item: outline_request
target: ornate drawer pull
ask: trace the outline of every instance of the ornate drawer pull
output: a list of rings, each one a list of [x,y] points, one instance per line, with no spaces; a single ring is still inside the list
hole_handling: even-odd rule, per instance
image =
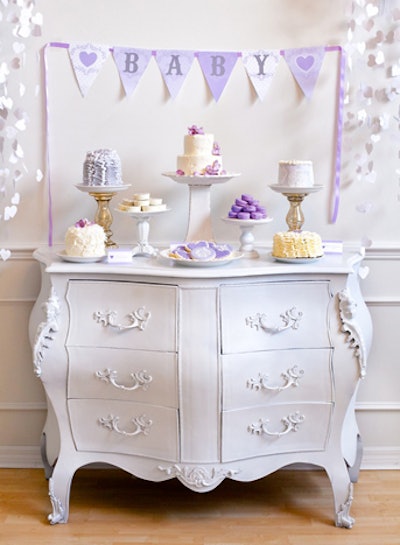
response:
[[[147,372],[146,370],[141,370],[137,372],[133,372],[129,374],[133,382],[132,386],[127,386],[123,384],[119,384],[116,379],[117,379],[118,371],[107,368],[102,371],[96,371],[95,376],[100,379],[111,384],[116,388],[127,391],[133,391],[140,388],[147,390],[149,386],[153,379]]]
[[[291,387],[298,387],[299,383],[298,382],[304,375],[304,370],[295,365],[291,368],[281,374],[281,375],[285,382],[282,386],[272,386],[267,384],[270,375],[259,373],[258,379],[249,378],[247,382],[247,387],[257,391],[262,390],[266,390],[280,392]]]
[[[107,417],[99,417],[98,421],[100,425],[110,430],[122,435],[131,437],[136,436],[142,433],[148,436],[149,430],[153,423],[146,415],[142,415],[137,417],[133,417],[131,421],[135,427],[134,431],[129,432],[124,430],[121,430],[118,425],[119,423],[119,416],[108,415]]]
[[[249,425],[248,430],[250,433],[258,435],[265,434],[269,436],[280,437],[285,435],[292,431],[297,432],[300,425],[305,421],[305,416],[296,411],[295,413],[290,414],[286,417],[282,418],[281,421],[285,428],[283,431],[277,432],[272,432],[267,429],[267,424],[269,423],[269,419],[264,419],[260,418],[258,422],[253,424]]]
[[[137,328],[140,330],[144,330],[150,317],[151,317],[151,313],[145,311],[144,307],[140,307],[135,311],[128,313],[126,317],[129,323],[126,325],[115,323],[115,320],[117,315],[117,311],[96,311],[93,316],[97,323],[101,323],[105,327],[110,326],[110,327],[118,329],[118,331],[122,331]]]
[[[268,333],[274,334],[279,333],[286,330],[290,328],[295,329],[299,329],[299,323],[303,315],[302,312],[297,310],[295,306],[279,315],[284,325],[279,326],[271,325],[267,325],[267,315],[263,313],[257,313],[254,317],[250,316],[246,318],[246,325],[256,329],[257,330],[261,329]]]

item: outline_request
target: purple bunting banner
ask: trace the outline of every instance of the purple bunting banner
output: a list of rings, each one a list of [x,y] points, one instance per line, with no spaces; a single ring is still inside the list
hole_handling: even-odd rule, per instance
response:
[[[121,81],[127,96],[131,95],[135,89],[147,67],[152,55],[152,50],[134,48],[120,47],[113,47],[113,56],[115,63],[117,66]]]
[[[256,51],[242,51],[242,61],[247,73],[260,100],[264,100],[276,71],[280,58],[280,50],[258,50]]]
[[[185,50],[158,50],[156,53],[156,60],[165,83],[168,89],[170,94],[173,99],[177,96],[191,68],[194,58],[194,52]]]
[[[303,92],[306,98],[310,99],[316,84],[323,61],[325,53],[325,47],[311,47],[313,48],[291,49],[284,50],[284,56],[289,67],[293,75]]]
[[[72,65],[82,96],[85,97],[95,80],[101,69],[103,64],[107,58],[109,53],[109,47],[105,45],[100,45],[88,43],[84,44],[70,44],[68,50]]]
[[[236,52],[198,52],[196,55],[211,92],[215,100],[218,101],[229,79],[240,53]]]
[[[152,56],[155,56],[157,64],[172,98],[177,96],[191,68],[194,58],[197,59],[214,99],[218,101],[228,82],[238,58],[242,56],[242,63],[259,99],[264,100],[279,63],[280,56],[284,56],[291,72],[306,97],[310,99],[318,79],[326,51],[339,51],[340,59],[339,82],[338,88],[335,173],[332,183],[331,211],[330,222],[336,223],[339,208],[340,192],[341,156],[346,63],[343,49],[339,45],[281,50],[248,50],[241,52],[224,52],[218,51],[196,52],[184,50],[154,50],[124,47],[115,47],[111,49],[107,46],[88,43],[80,44],[71,44],[63,42],[48,42],[43,49],[45,110],[46,142],[46,169],[48,181],[49,205],[49,245],[52,246],[52,231],[53,227],[50,170],[50,111],[47,52],[49,47],[63,48],[68,51],[75,76],[82,96],[86,96],[111,51],[121,79],[126,95],[132,94],[144,73]]]

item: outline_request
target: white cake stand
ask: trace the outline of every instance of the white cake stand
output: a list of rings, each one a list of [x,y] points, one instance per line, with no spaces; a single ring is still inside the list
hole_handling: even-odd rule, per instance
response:
[[[185,241],[196,241],[201,240],[214,241],[214,236],[212,231],[210,194],[212,185],[226,182],[233,178],[240,176],[240,173],[228,173],[224,175],[210,176],[206,175],[200,176],[186,176],[178,175],[174,172],[166,172],[162,175],[169,177],[176,182],[188,185],[189,189],[189,215],[187,231]]]
[[[111,227],[113,219],[109,206],[111,200],[118,192],[123,191],[130,187],[130,184],[126,184],[115,186],[92,186],[81,184],[77,184],[76,187],[81,191],[87,193],[95,199],[97,203],[97,209],[94,220],[98,224],[102,226],[106,235],[106,247],[114,247],[118,245],[111,240],[112,234]]]
[[[259,253],[257,251],[254,247],[254,243],[255,239],[253,232],[254,227],[265,224],[269,223],[274,219],[268,217],[263,219],[257,220],[247,219],[249,220],[244,220],[226,217],[222,218],[222,220],[228,223],[235,224],[240,227],[241,234],[240,237],[240,251],[243,253],[244,257],[253,259],[259,257]]]
[[[304,199],[308,194],[317,192],[324,187],[321,185],[315,185],[308,187],[298,187],[284,186],[276,184],[270,186],[272,190],[273,190],[286,196],[290,204],[290,207],[286,217],[286,222],[290,231],[300,231],[304,223],[304,216],[301,207],[301,205]]]
[[[132,250],[132,256],[146,256],[150,257],[158,254],[158,250],[149,244],[150,219],[154,216],[170,211],[170,209],[160,210],[162,211],[146,212],[132,212],[116,209],[116,211],[122,214],[127,215],[136,220],[137,234],[138,240],[136,246]]]

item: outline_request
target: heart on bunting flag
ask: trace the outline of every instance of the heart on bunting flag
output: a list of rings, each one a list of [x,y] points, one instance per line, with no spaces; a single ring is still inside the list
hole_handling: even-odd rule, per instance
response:
[[[68,49],[71,62],[79,88],[83,97],[85,97],[94,82],[102,67],[109,53],[109,47],[105,45],[100,45],[88,43],[83,44],[70,44]]]
[[[289,49],[284,51],[284,57],[294,77],[307,98],[311,98],[314,89],[316,84],[325,54],[325,47],[313,47],[311,48]]]

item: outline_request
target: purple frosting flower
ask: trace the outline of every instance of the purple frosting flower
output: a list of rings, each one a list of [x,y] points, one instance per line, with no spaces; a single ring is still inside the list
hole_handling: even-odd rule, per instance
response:
[[[79,228],[83,228],[90,225],[93,225],[93,222],[89,221],[88,219],[84,218],[85,219],[81,219],[74,224],[75,227]]]
[[[191,135],[204,135],[204,131],[202,127],[198,127],[195,125],[190,126],[192,127],[188,127],[188,134]]]
[[[221,154],[221,149],[220,145],[216,142],[214,142],[212,151],[212,155],[220,156]]]
[[[179,176],[184,176],[185,174],[185,172],[183,170],[179,169],[177,171],[176,169],[176,174]]]

